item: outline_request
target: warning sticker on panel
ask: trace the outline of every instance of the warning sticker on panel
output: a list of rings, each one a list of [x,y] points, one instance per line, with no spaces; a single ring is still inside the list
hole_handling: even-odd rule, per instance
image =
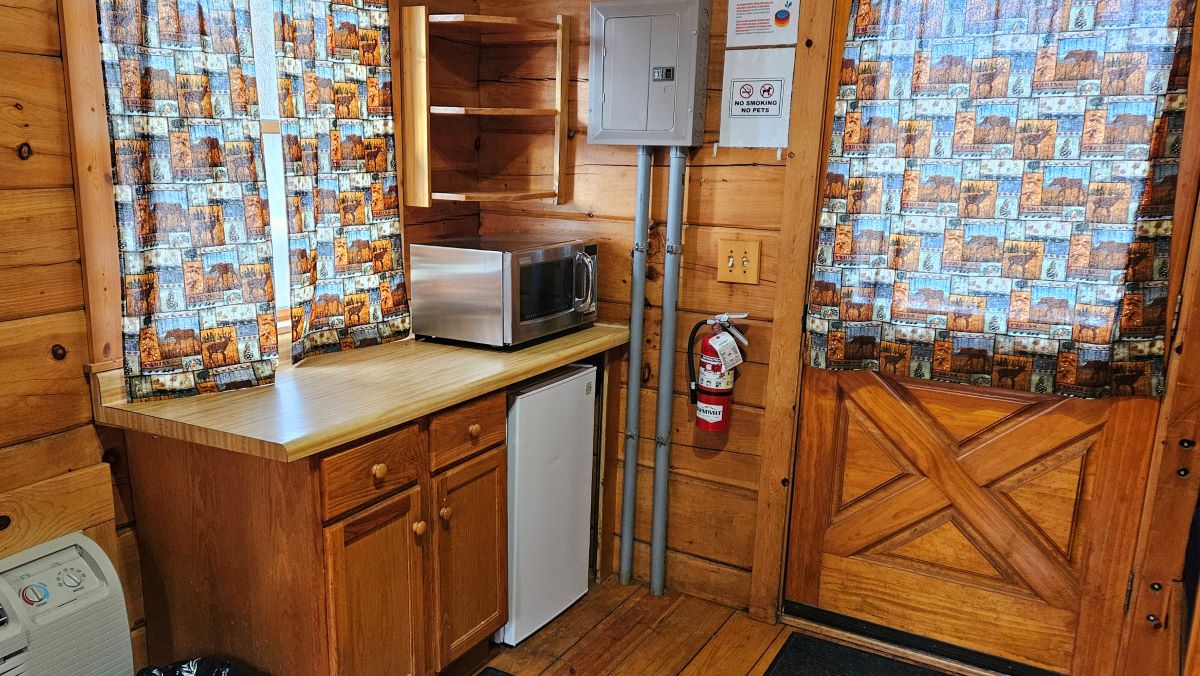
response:
[[[731,80],[731,91],[735,93],[730,102],[730,117],[781,117],[781,94],[784,88],[784,79],[767,79],[765,80]]]

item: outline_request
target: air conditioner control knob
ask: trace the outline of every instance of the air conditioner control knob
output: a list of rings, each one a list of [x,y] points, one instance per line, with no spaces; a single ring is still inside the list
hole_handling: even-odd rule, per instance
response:
[[[28,585],[21,589],[20,595],[22,599],[27,605],[34,606],[46,601],[49,596],[49,591],[43,584],[38,583]]]

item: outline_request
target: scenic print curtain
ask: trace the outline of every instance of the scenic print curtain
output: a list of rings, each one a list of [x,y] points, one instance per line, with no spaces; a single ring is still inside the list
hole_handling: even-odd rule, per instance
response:
[[[266,190],[263,180],[256,85],[247,0],[99,0],[100,33],[112,146],[123,285],[123,336],[128,395],[131,401],[189,395],[273,382],[278,353]]]
[[[834,369],[865,369],[920,378],[1085,397],[1163,393],[1163,330],[1170,312],[1166,291],[1175,181],[1178,170],[1195,0],[860,0],[852,11],[841,74],[807,318],[812,366]]]
[[[352,4],[323,0],[276,0],[276,49],[286,182],[291,282],[292,358],[296,362],[313,353],[342,350],[403,338],[409,334],[410,322],[402,268],[403,252],[392,118],[392,77],[387,0],[356,0]]]

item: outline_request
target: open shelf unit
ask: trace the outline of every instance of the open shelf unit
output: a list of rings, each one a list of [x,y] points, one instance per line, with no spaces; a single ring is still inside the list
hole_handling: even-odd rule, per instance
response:
[[[460,14],[430,14],[425,5],[401,8],[401,32],[403,179],[405,205],[429,208],[434,200],[483,202],[545,201],[562,204],[563,154],[567,138],[568,109],[567,78],[571,18],[559,15],[553,22],[508,17]],[[520,87],[520,102],[509,98],[514,89],[480,80],[480,63],[503,54],[501,45],[551,43],[543,48],[554,57],[554,79],[529,79],[507,85]]]

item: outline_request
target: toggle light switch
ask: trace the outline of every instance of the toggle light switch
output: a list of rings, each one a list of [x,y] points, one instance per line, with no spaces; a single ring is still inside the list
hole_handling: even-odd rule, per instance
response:
[[[717,281],[734,283],[759,284],[761,244],[761,240],[718,240]]]

